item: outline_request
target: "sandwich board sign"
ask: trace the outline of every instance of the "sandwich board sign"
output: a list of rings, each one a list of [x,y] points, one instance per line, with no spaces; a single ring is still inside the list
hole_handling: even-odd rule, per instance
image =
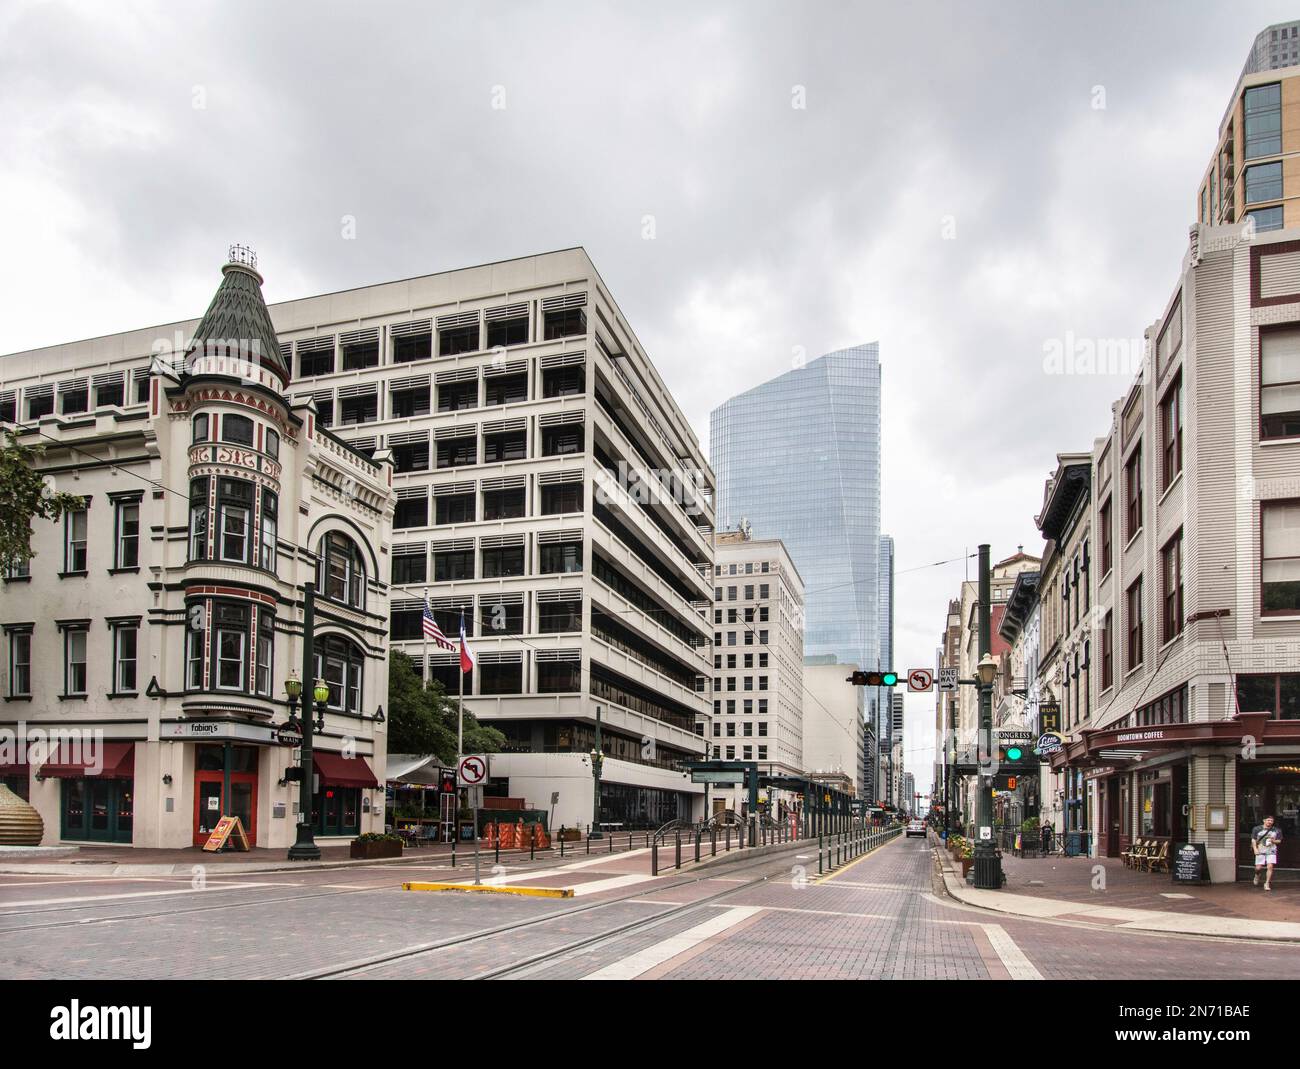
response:
[[[225,848],[229,844],[232,849],[246,852],[250,850],[249,842],[240,818],[236,816],[224,816],[218,822],[202,849],[208,852],[216,852]]]

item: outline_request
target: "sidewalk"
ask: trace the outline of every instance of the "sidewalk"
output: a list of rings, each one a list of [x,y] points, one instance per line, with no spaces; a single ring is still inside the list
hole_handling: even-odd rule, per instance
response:
[[[942,864],[945,887],[953,898],[974,906],[1029,917],[1085,921],[1113,927],[1220,937],[1300,941],[1300,882],[1274,881],[1271,893],[1245,882],[1199,886],[1174,884],[1168,876],[1127,869],[1120,860],[1105,858],[1019,858],[1004,854],[1002,861],[1006,883],[1001,891],[976,890],[965,882],[945,849],[932,837]]]

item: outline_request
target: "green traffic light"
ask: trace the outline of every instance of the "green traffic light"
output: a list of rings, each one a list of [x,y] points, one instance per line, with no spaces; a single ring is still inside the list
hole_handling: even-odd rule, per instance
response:
[[[1020,760],[1023,755],[1022,748],[1013,746],[1007,748],[1005,752],[1007,760],[1014,762]]]
[[[897,674],[892,672],[886,672],[883,676],[883,686],[893,686],[897,684],[898,680]]]

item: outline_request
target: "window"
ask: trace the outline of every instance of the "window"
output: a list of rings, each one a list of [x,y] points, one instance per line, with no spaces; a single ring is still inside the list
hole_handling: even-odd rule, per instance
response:
[[[1252,166],[1245,168],[1245,203],[1256,204],[1267,201],[1282,199],[1283,193],[1282,162],[1277,162]]]
[[[1099,509],[1099,520],[1101,543],[1101,568],[1103,577],[1112,570],[1113,562],[1112,517],[1112,501],[1109,496]]]
[[[138,627],[124,625],[113,628],[113,684],[114,692],[120,694],[134,693],[137,689],[137,661]]]
[[[209,481],[206,477],[190,480],[190,515],[189,560],[194,561],[206,559],[208,551],[208,533],[209,511],[208,503]]]
[[[456,550],[441,550],[435,549],[433,553],[435,583],[474,578],[474,553],[472,549]]]
[[[247,654],[250,610],[247,605],[216,602],[213,609],[214,661],[216,668],[216,687],[223,690],[245,690],[247,685]]]
[[[394,337],[393,346],[393,363],[405,363],[420,360],[430,359],[432,355],[432,335],[428,332],[423,333],[407,334]]]
[[[392,561],[391,582],[395,585],[421,583],[427,581],[427,555],[423,552],[408,554],[398,554],[395,547]]]
[[[86,508],[65,513],[65,545],[64,574],[86,574],[88,565],[87,550],[87,535],[88,513]]]
[[[255,671],[255,689],[258,694],[268,696],[272,693],[272,667],[274,662],[273,653],[273,636],[274,616],[264,608],[258,610],[258,626]]]
[[[485,636],[514,635],[522,634],[524,630],[522,600],[516,603],[480,599],[480,612],[481,622],[480,633]]]
[[[541,489],[541,513],[545,515],[582,512],[582,503],[583,483],[571,483],[544,485]]]
[[[528,400],[527,374],[512,375],[490,376],[485,379],[485,405],[490,406],[502,405]]]
[[[64,631],[65,647],[65,696],[84,696],[87,692],[87,631],[83,628],[69,628]]]
[[[403,609],[394,607],[390,611],[390,620],[389,639],[395,641],[403,641],[418,640],[422,638],[422,611],[419,607]]]
[[[428,385],[416,387],[393,388],[390,394],[391,415],[395,418],[407,418],[419,415],[427,415],[430,411],[430,389]]]
[[[488,520],[523,517],[525,513],[525,488],[520,487],[495,490],[484,490],[483,495],[483,519]]]
[[[222,441],[227,443],[250,446],[253,444],[253,421],[247,417],[236,415],[226,414],[221,417],[220,429]]]
[[[1127,634],[1127,652],[1126,669],[1131,670],[1143,664],[1142,580],[1140,576],[1128,589],[1126,594]]]
[[[482,552],[483,578],[491,578],[521,576],[525,574],[524,563],[524,546],[508,546],[506,547],[484,548]]]
[[[540,571],[544,574],[576,572],[582,572],[582,544],[579,540],[574,542],[548,543],[540,545]]]
[[[581,600],[574,600],[539,603],[539,630],[544,633],[567,632],[576,632],[582,629],[582,617]]]
[[[52,385],[42,387],[30,387],[24,391],[28,409],[28,420],[35,420],[54,413],[54,398]]]
[[[584,428],[580,423],[543,428],[543,456],[567,455],[582,453],[584,446]]]
[[[14,630],[9,632],[9,684],[8,693],[10,697],[29,697],[32,693],[31,664],[31,632]]]
[[[1281,153],[1281,103],[1280,83],[1247,88],[1244,98],[1244,117],[1245,159],[1252,159]]]
[[[1266,439],[1300,436],[1300,329],[1261,330],[1260,335],[1260,437]]]
[[[262,492],[262,505],[259,556],[260,567],[269,571],[275,571],[277,563],[278,514],[278,496],[266,488]]]
[[[567,660],[565,661],[539,661],[537,665],[537,692],[542,693],[571,693],[581,691],[581,666],[579,660]]]
[[[67,383],[61,384],[59,388],[60,409],[63,414],[74,414],[86,412],[89,406],[89,390],[87,380],[82,379]]]
[[[549,340],[585,334],[587,329],[585,312],[581,307],[544,312],[544,339]]]
[[[400,499],[396,502],[393,523],[395,529],[427,526],[428,520],[428,501],[427,497],[423,497]]]
[[[478,379],[473,380],[442,383],[437,384],[438,410],[442,412],[457,411],[477,407],[478,403]]]
[[[195,617],[190,616],[185,638],[186,680],[186,690],[197,690],[203,688],[203,663],[206,631],[201,628],[196,629],[193,625]],[[202,610],[200,605],[187,606],[192,614],[196,608]]]
[[[1162,489],[1167,489],[1182,471],[1183,453],[1183,399],[1182,376],[1180,372],[1166,393],[1161,405],[1161,426],[1163,461],[1162,472]]]
[[[365,578],[365,571],[361,551],[351,539],[338,532],[330,532],[324,537],[322,549],[322,577],[321,588],[326,598],[359,608],[363,606]]]
[[[1142,445],[1140,440],[1130,456],[1125,467],[1126,539],[1132,539],[1142,527]]]
[[[524,430],[484,435],[484,463],[489,463],[523,459],[527,458],[527,436]]]
[[[1280,229],[1284,226],[1284,215],[1282,205],[1268,208],[1252,210],[1246,213],[1247,220],[1253,223],[1257,233]]]
[[[217,519],[219,556],[221,560],[243,563],[250,563],[250,522],[254,489],[253,484],[246,481],[221,477],[218,481]]]
[[[1183,633],[1183,533],[1181,528],[1161,552],[1161,572],[1162,608],[1160,637],[1163,642],[1167,642]]]
[[[124,378],[122,372],[103,376],[96,376],[95,383],[95,403],[97,407],[108,406],[123,406],[125,397]]]
[[[1276,718],[1288,720],[1300,719],[1300,674],[1283,674],[1279,675],[1239,675],[1236,682],[1237,690],[1236,697],[1238,709],[1243,712],[1270,712]]]
[[[479,325],[476,321],[468,324],[452,326],[439,329],[439,355],[444,356],[455,355],[478,350],[480,333]]]
[[[280,436],[278,432],[268,427],[264,431],[264,451],[274,460],[278,462],[280,455]]]
[[[139,545],[140,505],[138,501],[119,501],[116,506],[115,526],[116,530],[114,561],[114,567],[118,569],[133,569],[139,566]]]
[[[1275,614],[1300,614],[1300,501],[1261,502],[1262,569],[1261,574],[1261,612],[1266,615]]]
[[[192,421],[192,443],[208,442],[209,438],[209,422],[210,418],[208,414],[197,414]]]
[[[299,343],[299,377],[309,377],[329,374],[334,371],[335,355],[332,337],[322,346],[304,351],[303,345],[312,343]]]
[[[430,454],[429,445],[427,439],[422,442],[392,446],[394,466],[396,472],[403,473],[428,470]]]
[[[581,365],[546,369],[542,370],[543,396],[549,398],[582,394],[585,390],[585,368]]]
[[[342,711],[357,712],[361,706],[363,667],[363,657],[358,647],[350,641],[338,635],[329,635],[316,641],[315,656],[318,677],[324,679],[330,691],[327,708]]]
[[[342,349],[342,370],[356,370],[379,366],[379,351],[378,332],[374,331],[373,336],[343,344]]]
[[[509,318],[492,318],[494,312],[505,313],[506,309],[493,309],[488,311],[487,334],[487,345],[488,349],[525,344],[529,339],[529,319],[525,305],[520,309],[512,309]]]
[[[16,393],[11,391],[0,393],[0,422],[17,423],[17,406]]]
[[[376,390],[359,396],[340,397],[340,422],[342,426],[357,425],[375,421],[378,417],[378,396]]]
[[[473,492],[461,494],[444,494],[435,496],[435,521],[437,525],[443,525],[473,522],[475,518],[475,501]]]
[[[440,440],[437,444],[437,468],[441,469],[474,464],[477,462],[477,441],[475,436],[469,436]]]
[[[480,683],[479,694],[484,695],[515,694],[523,692],[523,663],[479,663]]]

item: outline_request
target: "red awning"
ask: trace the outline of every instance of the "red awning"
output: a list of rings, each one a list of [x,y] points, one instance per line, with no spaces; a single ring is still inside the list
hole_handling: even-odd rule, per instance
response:
[[[0,776],[7,777],[29,777],[29,766],[25,760],[20,762],[15,755],[10,754],[0,758]]]
[[[321,751],[312,751],[313,763],[316,771],[320,776],[321,784],[342,787],[371,788],[378,787],[378,782],[366,759],[358,757],[346,757],[340,754]]]
[[[96,777],[111,778],[134,778],[134,742],[97,742],[88,741],[63,742],[38,771],[43,777],[70,778]]]

